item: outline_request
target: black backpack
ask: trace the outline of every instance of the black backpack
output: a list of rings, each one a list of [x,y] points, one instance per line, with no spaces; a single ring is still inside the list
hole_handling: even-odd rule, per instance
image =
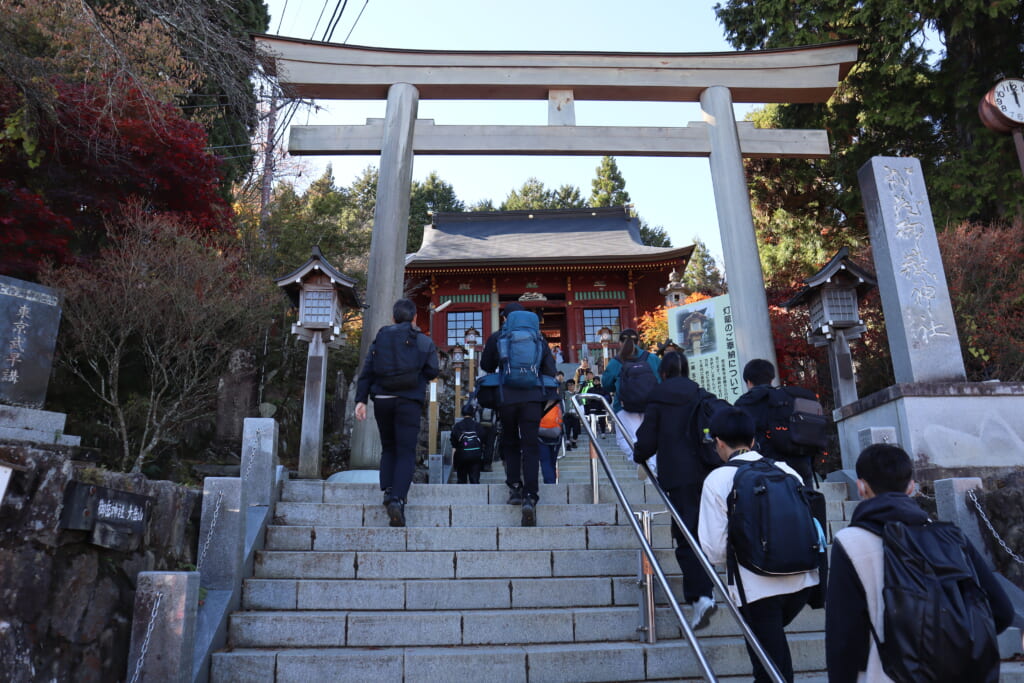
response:
[[[759,575],[772,576],[790,575],[817,569],[826,550],[823,529],[814,517],[805,489],[799,479],[777,467],[774,461],[763,457],[755,461],[731,460],[726,464],[738,468],[733,480],[733,487],[727,499],[728,524],[729,572],[737,577],[737,585],[743,594],[735,563]]]
[[[476,461],[482,459],[483,453],[482,440],[479,434],[476,430],[468,430],[462,432],[459,436],[456,452],[458,461],[466,463]]]
[[[897,683],[994,681],[998,679],[999,652],[991,606],[980,585],[966,548],[967,541],[958,527],[948,522],[930,522],[924,525],[906,525],[900,522],[887,522],[882,533],[884,558],[883,611],[884,641],[880,642],[872,626],[872,631],[885,673]]]
[[[768,422],[765,435],[757,440],[760,453],[778,458],[801,456],[814,457],[820,455],[826,447],[828,438],[828,419],[824,414],[823,407],[813,392],[805,388],[794,386],[773,387],[768,394]]]
[[[730,407],[729,403],[702,389],[699,398],[690,415],[686,433],[690,442],[696,444],[698,458],[708,470],[718,467],[722,462],[715,448],[713,439],[710,433],[710,422],[713,415],[720,409]]]
[[[373,360],[374,375],[377,383],[384,392],[394,392],[415,389],[418,385],[423,363],[423,359],[418,347],[418,332],[410,327],[408,328],[397,325],[393,325],[381,329],[375,341]]]
[[[642,353],[629,360],[621,361],[621,370],[617,380],[617,395],[624,410],[629,412],[640,413],[644,412],[651,392],[658,383],[656,376],[647,359],[647,353]]]

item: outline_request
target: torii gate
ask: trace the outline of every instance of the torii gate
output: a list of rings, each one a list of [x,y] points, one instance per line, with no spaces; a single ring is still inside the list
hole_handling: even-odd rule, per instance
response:
[[[830,153],[826,131],[762,129],[735,120],[732,103],[815,103],[827,101],[858,58],[856,42],[843,42],[799,48],[729,53],[487,52],[382,49],[258,35],[258,47],[275,57],[278,80],[287,95],[318,99],[387,99],[386,116],[359,126],[292,126],[289,153],[300,155],[381,155],[368,276],[368,304],[360,357],[364,357],[375,331],[390,322],[391,305],[403,292],[413,154],[547,155],[708,157],[710,164],[725,265],[735,318],[737,348],[741,364],[756,357],[776,361],[747,184],[742,158],[824,158]],[[419,99],[548,100],[548,126],[442,126],[415,117]],[[704,120],[679,127],[576,126],[573,101],[580,100],[700,102]],[[361,432],[353,434],[352,467],[376,467],[380,457]]]

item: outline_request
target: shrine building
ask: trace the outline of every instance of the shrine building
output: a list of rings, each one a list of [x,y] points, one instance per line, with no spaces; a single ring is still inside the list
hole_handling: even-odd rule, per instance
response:
[[[638,219],[622,207],[555,210],[442,213],[433,215],[433,223],[425,228],[421,249],[406,256],[406,285],[418,307],[418,322],[443,352],[463,343],[466,331],[472,327],[480,333],[480,345],[499,325],[500,308],[515,300],[539,315],[542,330],[552,346],[560,345],[565,363],[579,364],[582,354],[589,354],[595,367],[603,367],[602,331],[609,354],[617,353],[619,330],[636,326],[639,316],[665,303],[661,287],[685,271],[694,247],[664,248],[641,244]]]

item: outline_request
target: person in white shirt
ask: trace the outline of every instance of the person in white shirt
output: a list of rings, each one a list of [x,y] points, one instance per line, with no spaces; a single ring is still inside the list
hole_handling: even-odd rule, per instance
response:
[[[806,605],[812,587],[819,583],[818,570],[782,576],[763,576],[738,566],[745,604],[733,579],[728,586],[730,595],[761,645],[786,680],[793,681],[793,667],[784,629]],[[710,562],[724,566],[727,560],[728,522],[727,502],[738,467],[726,466],[713,470],[705,479],[702,491],[698,530],[701,545]],[[711,419],[710,428],[718,455],[725,464],[731,461],[755,461],[763,457],[752,450],[755,432],[754,422],[743,410],[730,407],[718,411]],[[771,680],[758,658],[748,646],[755,682]],[[777,467],[801,481],[799,474],[783,463],[776,463]]]

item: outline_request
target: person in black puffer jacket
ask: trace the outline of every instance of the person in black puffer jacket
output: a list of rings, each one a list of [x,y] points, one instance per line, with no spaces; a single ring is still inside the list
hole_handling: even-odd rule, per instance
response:
[[[634,458],[639,464],[657,453],[659,483],[693,535],[697,535],[701,494],[704,479],[716,463],[702,461],[699,436],[685,433],[694,410],[701,398],[713,396],[688,377],[689,367],[685,354],[668,352],[661,361],[660,369],[662,380],[649,395],[643,421],[638,430]],[[684,598],[687,603],[695,605],[694,628],[704,627],[713,608],[712,583],[680,530],[673,524],[672,532],[676,543],[675,555],[683,574]]]

